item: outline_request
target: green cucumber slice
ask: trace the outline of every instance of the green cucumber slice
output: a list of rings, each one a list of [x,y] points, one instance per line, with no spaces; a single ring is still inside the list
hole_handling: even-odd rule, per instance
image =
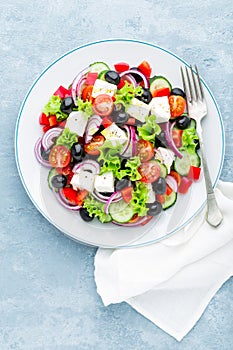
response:
[[[90,63],[90,68],[89,72],[95,72],[99,74],[101,72],[105,70],[110,70],[109,66],[106,63],[102,62],[95,62],[91,64]]]
[[[134,213],[132,207],[123,200],[121,200],[118,202],[110,204],[109,208],[109,212],[113,220],[120,223],[125,223],[127,222],[133,217]]]
[[[190,153],[184,150],[180,150],[181,153],[183,157],[181,158],[176,157],[175,161],[174,162],[174,169],[182,176],[187,176],[191,165],[196,167],[200,167],[201,161],[199,156],[196,152]]]
[[[150,92],[153,94],[157,90],[161,89],[162,88],[169,88],[170,92],[172,90],[172,86],[168,79],[163,76],[156,76],[150,79]]]
[[[105,70],[101,71],[98,75],[98,79],[103,80],[105,80],[105,73],[109,71],[108,70]]]
[[[48,181],[48,185],[51,190],[53,190],[53,187],[51,181],[54,176],[58,174],[57,170],[55,168],[51,168],[48,174],[47,181]]]
[[[170,195],[165,195],[165,201],[162,205],[163,210],[165,210],[169,208],[174,205],[177,199],[177,193],[173,191],[173,192],[170,193]]]

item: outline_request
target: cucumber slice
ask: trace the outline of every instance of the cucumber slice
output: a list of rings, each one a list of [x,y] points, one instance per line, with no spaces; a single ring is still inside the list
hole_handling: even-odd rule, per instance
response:
[[[120,223],[124,223],[129,221],[133,216],[134,214],[134,212],[131,206],[127,204],[124,200],[120,200],[119,202],[113,203],[109,206],[109,212],[113,220]]]
[[[55,168],[51,168],[48,174],[48,175],[47,179],[49,188],[52,190],[53,188],[51,181],[54,176],[58,174],[56,169]]]
[[[101,72],[105,70],[110,70],[109,66],[106,63],[102,62],[95,62],[91,64],[90,63],[90,68],[89,72],[95,72],[99,74]]]
[[[101,71],[98,75],[98,79],[103,80],[105,80],[105,73],[109,71],[108,70],[105,70]]]
[[[189,153],[183,149],[182,151],[180,151],[183,157],[181,158],[176,157],[175,161],[174,162],[174,169],[182,176],[187,176],[191,165],[196,167],[200,167],[200,163],[201,163],[199,155],[195,152],[191,153]]]
[[[169,208],[174,205],[177,199],[177,193],[173,191],[173,192],[170,193],[170,195],[165,195],[165,201],[162,205],[163,210],[165,210]]]
[[[150,79],[150,91],[152,94],[153,95],[157,89],[158,90],[164,88],[169,88],[170,92],[172,89],[171,83],[168,80],[168,79],[162,76],[156,76]]]

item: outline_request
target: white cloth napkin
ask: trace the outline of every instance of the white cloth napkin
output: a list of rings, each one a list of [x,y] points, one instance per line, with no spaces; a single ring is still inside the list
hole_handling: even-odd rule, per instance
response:
[[[215,191],[218,203],[224,216],[222,224],[217,228],[211,227],[205,220],[205,209],[196,217],[191,224],[164,241],[143,247],[122,249],[98,249],[95,259],[95,279],[98,292],[105,306],[110,304],[125,301],[147,318],[179,341],[187,334],[199,319],[211,299],[225,281],[233,275],[233,183],[219,181],[218,185]]]

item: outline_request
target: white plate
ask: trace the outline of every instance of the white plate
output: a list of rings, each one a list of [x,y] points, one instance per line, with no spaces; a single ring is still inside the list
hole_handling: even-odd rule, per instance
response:
[[[114,39],[91,43],[77,48],[65,54],[54,62],[43,71],[30,88],[22,104],[17,121],[15,136],[15,146],[16,162],[21,179],[26,191],[33,203],[43,216],[66,235],[82,243],[103,247],[120,247],[145,245],[166,238],[177,231],[192,220],[205,204],[206,197],[203,176],[199,182],[193,184],[188,194],[179,197],[175,206],[166,211],[146,225],[132,228],[119,227],[112,224],[102,224],[98,222],[87,223],[81,220],[78,213],[71,212],[61,207],[47,186],[47,170],[41,167],[36,160],[34,154],[34,144],[41,135],[41,128],[38,122],[38,117],[43,107],[58,86],[62,85],[66,87],[71,83],[75,75],[83,68],[95,61],[104,61],[112,67],[114,63],[121,61],[129,62],[131,66],[136,66],[145,59],[149,61],[152,66],[154,74],[166,76],[171,82],[173,86],[181,87],[180,66],[186,64],[183,60],[167,50],[152,44],[138,41],[121,39]],[[212,180],[214,187],[220,175],[224,157],[224,133],[222,119],[215,100],[207,85],[203,81],[208,108],[208,116],[203,122],[203,130],[205,145]]]

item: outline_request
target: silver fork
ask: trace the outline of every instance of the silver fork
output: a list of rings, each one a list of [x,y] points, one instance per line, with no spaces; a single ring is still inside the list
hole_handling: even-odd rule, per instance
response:
[[[195,72],[190,64],[190,70],[185,65],[185,74],[181,66],[181,74],[183,85],[184,91],[186,95],[187,107],[189,115],[191,118],[195,119],[197,128],[197,132],[199,139],[203,170],[204,174],[206,190],[207,194],[207,212],[206,219],[209,224],[216,227],[222,222],[223,218],[222,214],[218,206],[215,196],[212,184],[205,154],[202,133],[201,121],[207,114],[207,107],[204,95],[204,92],[196,64],[195,66]],[[190,75],[189,70],[191,73]]]

